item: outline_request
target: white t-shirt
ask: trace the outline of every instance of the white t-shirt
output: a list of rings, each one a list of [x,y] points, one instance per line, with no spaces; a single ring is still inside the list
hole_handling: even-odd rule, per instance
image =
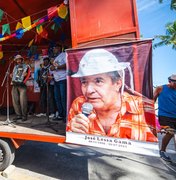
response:
[[[67,79],[66,78],[66,70],[64,69],[60,70],[62,69],[58,69],[54,71],[53,72],[54,80],[57,82],[63,80]],[[67,64],[66,63],[66,54],[67,53],[63,52],[61,53],[55,58],[54,62],[58,64],[59,65]]]

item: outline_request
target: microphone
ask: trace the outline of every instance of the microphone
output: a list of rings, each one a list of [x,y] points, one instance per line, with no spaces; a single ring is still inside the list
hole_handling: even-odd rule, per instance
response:
[[[84,103],[82,106],[82,114],[83,114],[87,117],[88,117],[93,109],[93,105],[90,103]]]

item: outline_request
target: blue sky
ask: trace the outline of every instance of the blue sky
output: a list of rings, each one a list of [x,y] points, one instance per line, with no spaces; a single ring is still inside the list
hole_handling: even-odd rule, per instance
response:
[[[136,0],[137,4],[138,16],[138,21],[139,25],[140,33],[143,37],[144,38],[154,38],[155,35],[159,35],[163,34],[164,35],[166,31],[165,26],[168,22],[173,22],[176,18],[176,11],[174,11],[170,10],[170,0],[164,0],[162,4],[159,4],[159,0]],[[154,86],[158,86],[164,84],[168,82],[168,77],[172,74],[176,74],[176,50],[173,50],[171,46],[163,46],[157,48],[153,50],[153,84]],[[154,43],[157,41],[155,40],[152,42]]]

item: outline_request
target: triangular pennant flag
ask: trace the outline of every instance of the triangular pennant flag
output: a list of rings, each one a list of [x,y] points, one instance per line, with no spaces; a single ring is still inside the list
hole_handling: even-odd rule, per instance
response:
[[[61,4],[58,9],[58,16],[64,19],[65,19],[68,13],[68,7],[66,5],[62,4]]]
[[[4,12],[1,8],[0,11],[0,22],[2,20]]]
[[[31,26],[31,20],[30,16],[26,16],[28,17],[25,17],[21,19],[22,21],[23,27],[26,28],[30,26]]]
[[[51,27],[51,29],[55,32],[53,33],[57,33],[57,32],[59,29],[61,27],[55,24],[54,23]]]
[[[40,35],[42,38],[47,39],[48,39],[48,33],[44,28],[43,31]]]
[[[38,46],[34,45],[30,47],[30,52],[31,50],[32,55],[36,54],[37,50],[37,47]]]
[[[34,39],[33,39],[29,42],[28,47],[30,47],[33,43]]]
[[[59,27],[64,20],[63,19],[59,17],[55,17],[53,20]]]
[[[38,34],[41,34],[43,32],[43,28],[42,25],[40,25],[36,27],[36,30]]]
[[[51,27],[52,31],[53,30],[55,29],[55,25],[54,23]]]
[[[52,7],[47,10],[48,14],[48,18],[50,19],[55,16],[57,16],[57,6],[53,6],[55,7]]]
[[[37,41],[39,44],[42,38],[40,35],[36,34],[35,37],[34,43],[35,42],[36,43]]]
[[[24,27],[23,26],[20,22],[19,22],[18,22],[15,29],[17,30]]]
[[[16,38],[21,39],[24,34],[24,32],[22,28],[18,29],[16,31]]]
[[[0,51],[0,59],[4,58],[3,57],[3,53],[4,52]]]
[[[6,33],[10,35],[11,34],[10,29],[10,28],[9,24],[6,24],[2,25],[2,35],[4,35]]]

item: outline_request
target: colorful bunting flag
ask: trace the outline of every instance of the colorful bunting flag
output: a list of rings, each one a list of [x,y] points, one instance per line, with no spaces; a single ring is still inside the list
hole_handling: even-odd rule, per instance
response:
[[[3,57],[3,53],[4,52],[0,51],[0,59],[4,58]]]
[[[1,8],[0,11],[0,23],[3,17],[4,12]]]
[[[37,43],[38,42],[39,44],[42,38],[40,35],[36,34],[35,37],[34,42]]]
[[[46,29],[43,29],[42,33],[40,35],[42,38],[47,39],[48,39],[48,31],[47,33]]]
[[[48,14],[48,18],[50,19],[55,16],[57,16],[57,6],[53,6],[55,7],[52,7],[47,10]]]
[[[30,16],[26,16],[28,17],[25,17],[21,19],[22,21],[23,27],[25,28],[29,28],[27,27],[31,26],[31,20]]]
[[[68,13],[68,7],[66,5],[62,4],[58,7],[57,12],[58,10],[58,16],[64,19],[65,19]]]
[[[51,29],[55,32],[53,33],[57,33],[60,27],[61,26],[56,25],[58,24],[53,24],[51,27]]]
[[[31,47],[32,43],[33,45],[34,39],[33,39],[29,42],[28,47]]]
[[[64,20],[63,19],[59,17],[55,17],[53,20],[59,27]]]
[[[21,28],[22,30],[23,26],[20,22],[18,22],[15,29],[17,30]]]
[[[34,26],[29,25],[31,26],[29,26],[23,31],[25,32],[31,30],[33,27]],[[25,30],[26,30],[27,31],[25,31]]]
[[[11,34],[10,29],[10,28],[9,24],[6,24],[2,25],[2,35],[4,35],[6,33],[10,35]]]
[[[43,27],[44,26],[40,25],[36,27],[36,30],[38,34],[41,34],[43,31]]]
[[[21,39],[24,34],[24,32],[22,28],[20,28],[16,30],[16,38]]]
[[[37,26],[42,25],[42,23],[43,23],[49,20],[53,17],[60,16],[60,19],[59,17],[54,20],[55,24],[50,28],[52,29],[56,32],[60,26],[60,25],[62,22],[67,16],[68,12],[68,8],[65,4],[69,1],[65,0],[64,3],[59,6],[59,8],[58,8],[55,6],[48,9],[48,15],[40,19],[36,22],[31,25],[31,20],[30,16],[25,17],[21,19],[22,23],[22,24],[18,22],[16,26],[16,30],[13,34],[11,34],[9,24],[6,24],[2,25],[2,34],[0,34],[0,41],[3,41],[14,37],[21,38],[23,34],[27,31],[28,31]],[[37,33],[34,40],[36,42],[40,42],[41,38],[48,38],[48,33],[45,29],[44,31],[42,26],[38,28],[37,27],[37,32],[41,35],[37,35]],[[4,13],[0,8],[0,16],[2,17]],[[8,36],[4,34],[9,34]],[[17,31],[19,29],[21,30]]]

